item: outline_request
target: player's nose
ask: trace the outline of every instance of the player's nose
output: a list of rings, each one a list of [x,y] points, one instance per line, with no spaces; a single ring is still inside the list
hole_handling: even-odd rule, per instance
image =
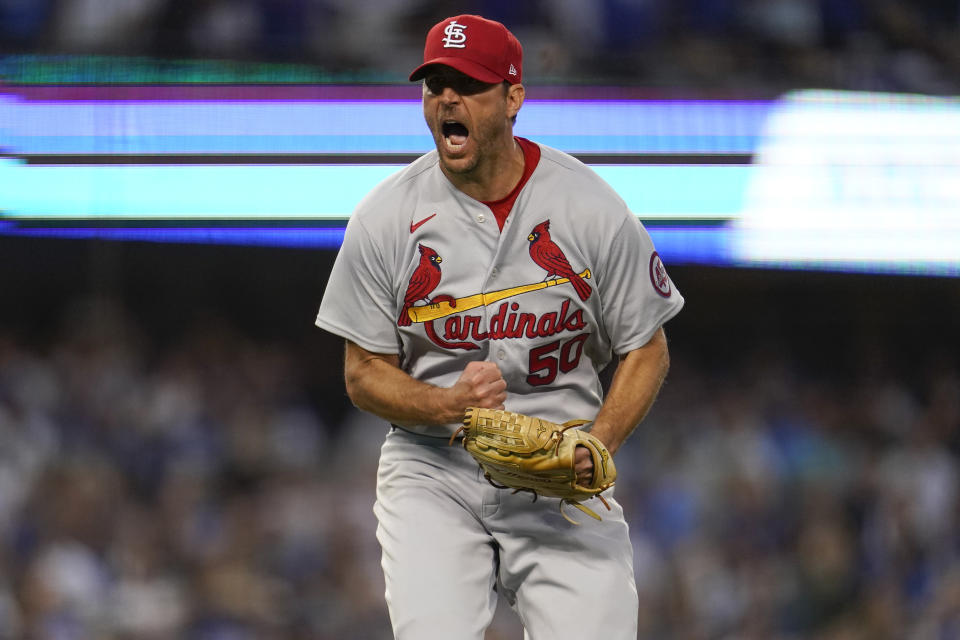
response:
[[[460,94],[456,92],[454,88],[450,86],[445,86],[439,97],[442,102],[449,104],[453,104],[459,102],[461,98]]]

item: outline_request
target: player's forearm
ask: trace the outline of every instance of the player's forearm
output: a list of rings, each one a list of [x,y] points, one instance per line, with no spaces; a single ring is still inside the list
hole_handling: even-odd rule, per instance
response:
[[[591,433],[602,441],[611,452],[615,453],[649,411],[657,395],[669,368],[669,355],[665,335],[662,327],[646,345],[627,354],[621,359],[603,405],[594,422]]]
[[[448,396],[451,391],[414,379],[398,367],[398,357],[371,353],[348,343],[346,351],[345,380],[348,396],[357,408],[374,414],[392,423],[403,426],[457,423],[462,420],[463,412],[452,408]]]

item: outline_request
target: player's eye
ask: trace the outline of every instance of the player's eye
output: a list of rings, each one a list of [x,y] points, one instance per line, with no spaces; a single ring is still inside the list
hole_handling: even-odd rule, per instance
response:
[[[440,77],[434,76],[429,76],[425,78],[425,84],[429,92],[436,95],[440,95],[445,87],[446,86]]]

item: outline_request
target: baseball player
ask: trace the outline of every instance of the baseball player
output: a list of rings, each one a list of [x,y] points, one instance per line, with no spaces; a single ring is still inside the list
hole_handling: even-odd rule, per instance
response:
[[[590,431],[614,454],[650,408],[669,367],[664,325],[684,304],[644,228],[618,195],[589,168],[565,153],[513,135],[513,127],[524,100],[521,44],[502,24],[469,14],[441,20],[427,34],[423,64],[411,72],[410,81],[422,81],[424,118],[437,147],[376,187],[353,212],[320,307],[317,325],[346,339],[345,384],[353,404],[391,423],[381,451],[375,507],[387,601],[395,636],[402,639],[482,639],[501,592],[517,612],[529,639],[636,638],[638,608],[630,538],[621,507],[607,489],[602,521],[569,522],[551,500],[494,487],[462,446],[448,446],[468,407],[503,408],[561,423],[573,419],[591,419]],[[589,483],[594,464],[586,449],[576,447],[576,478]],[[605,398],[597,374],[615,357],[619,363]]]

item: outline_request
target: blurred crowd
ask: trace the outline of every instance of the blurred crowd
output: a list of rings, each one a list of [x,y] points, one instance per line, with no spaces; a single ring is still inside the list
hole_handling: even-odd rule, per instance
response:
[[[315,398],[306,382],[320,367],[338,371],[340,362],[305,362],[298,344],[252,336],[215,314],[159,345],[154,331],[112,299],[84,298],[64,312],[57,334],[40,341],[0,324],[0,637],[60,640],[241,640],[254,639],[373,640],[390,637],[372,512],[376,460],[385,424],[351,409],[333,426],[316,406],[343,401],[341,388]],[[879,342],[844,375],[798,367],[785,345],[769,341],[731,361],[674,347],[672,372],[652,414],[618,455],[618,496],[630,519],[641,604],[641,637],[653,640],[930,640],[960,637],[960,364],[950,352],[918,359],[906,371],[887,359]],[[488,640],[518,639],[517,620],[501,607]]]
[[[953,0],[730,0],[471,0],[0,0],[0,52],[134,55],[303,62],[335,72],[376,72],[386,81],[401,82],[421,58],[424,33],[440,18],[461,13],[478,13],[505,22],[518,36],[525,46],[526,82],[628,83],[641,86],[768,94],[798,87],[947,94],[960,92],[960,4]]]
[[[309,402],[298,377],[294,346],[259,343],[218,321],[199,326],[161,350],[116,303],[89,300],[81,303],[64,317],[65,334],[40,348],[30,348],[0,329],[0,588],[0,637],[63,640],[120,639],[374,638],[386,624],[377,545],[373,532],[372,497],[379,433],[354,430],[357,451],[346,456]]]

